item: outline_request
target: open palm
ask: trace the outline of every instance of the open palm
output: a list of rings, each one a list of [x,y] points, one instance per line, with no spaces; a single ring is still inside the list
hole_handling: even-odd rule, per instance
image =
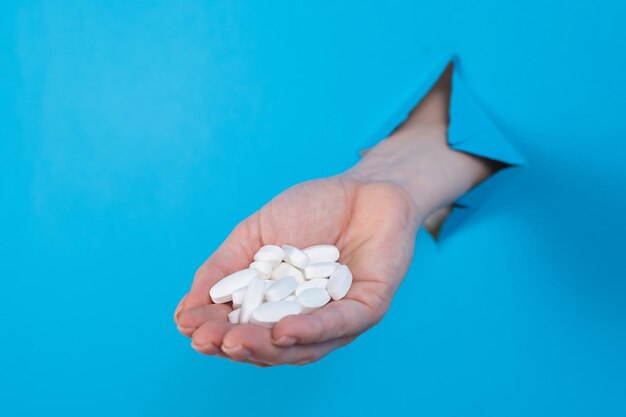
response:
[[[385,182],[367,183],[345,174],[333,177],[301,183],[284,191],[254,214],[239,224],[217,250],[197,271],[191,290],[182,300],[175,314],[179,330],[191,338],[194,349],[209,355],[226,356],[234,360],[253,363],[262,366],[285,364],[302,364],[317,360],[331,351],[348,343],[379,321],[387,310],[394,294],[405,274],[412,258],[416,231],[419,224],[414,203],[400,186]],[[230,324],[226,318],[232,307],[224,304],[212,304],[208,293],[212,285],[228,274],[247,267],[257,250],[265,244],[289,244],[300,248],[317,244],[335,244],[341,252],[340,262],[348,265],[353,274],[353,285],[345,298],[331,303],[310,314],[285,317],[272,329],[250,324]]]

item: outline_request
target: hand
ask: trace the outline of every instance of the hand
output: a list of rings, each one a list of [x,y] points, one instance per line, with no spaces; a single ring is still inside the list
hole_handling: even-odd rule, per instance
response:
[[[382,319],[412,260],[415,238],[418,228],[428,217],[447,207],[461,195],[493,173],[500,166],[488,160],[450,149],[447,142],[448,115],[451,69],[447,69],[437,83],[398,129],[371,149],[353,168],[338,176],[302,183],[283,192],[256,213],[238,225],[218,249],[197,271],[191,290],[181,301],[175,312],[175,319],[181,332],[192,338],[192,348],[208,355],[216,355],[261,366],[309,363],[348,343]],[[285,317],[272,329],[250,324],[230,324],[226,318],[232,307],[212,304],[208,294],[211,286],[226,275],[247,267],[258,249],[265,244],[288,244],[299,247],[326,243],[336,244],[341,253],[340,262],[348,265],[353,274],[353,284],[345,298],[331,303],[309,314]]]
[[[406,272],[412,259],[415,238],[421,218],[413,198],[401,187],[391,182],[362,180],[348,172],[334,177],[301,183],[281,193],[260,210],[239,224],[222,244],[197,271],[190,291],[181,301],[175,315],[179,330],[192,339],[192,347],[203,354],[223,356],[238,361],[264,366],[284,364],[303,364],[318,360],[333,350],[345,345],[381,320]],[[285,317],[271,329],[252,324],[230,324],[226,316],[232,309],[226,304],[213,304],[209,297],[210,287],[225,276],[248,266],[257,250],[265,244],[288,244],[298,247],[327,243],[335,244],[341,252],[340,262],[348,265],[353,274],[353,285],[345,298],[331,303],[309,314]]]

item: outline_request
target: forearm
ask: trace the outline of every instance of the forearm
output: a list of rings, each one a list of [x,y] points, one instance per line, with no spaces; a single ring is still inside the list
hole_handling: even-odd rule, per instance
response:
[[[346,173],[363,181],[379,181],[390,182],[400,186],[410,195],[415,204],[417,218],[422,222],[438,210],[448,206],[464,193],[491,175],[499,167],[495,162],[450,149],[447,142],[448,112],[450,88],[450,71],[446,71],[437,84],[414,110],[405,123],[387,138],[368,151],[358,163]]]

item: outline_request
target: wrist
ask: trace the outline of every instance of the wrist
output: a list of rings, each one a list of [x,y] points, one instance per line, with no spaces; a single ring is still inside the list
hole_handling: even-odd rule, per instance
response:
[[[437,153],[437,145],[427,136],[414,141],[406,135],[394,134],[380,142],[366,152],[358,163],[346,171],[346,175],[365,183],[388,183],[399,187],[407,196],[410,201],[412,211],[411,217],[421,224],[430,214],[435,203],[434,189],[431,189],[432,184],[428,179],[429,164],[432,159],[427,156]]]

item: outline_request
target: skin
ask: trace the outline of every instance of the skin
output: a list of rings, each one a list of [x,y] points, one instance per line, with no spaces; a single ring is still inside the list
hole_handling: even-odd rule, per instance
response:
[[[367,152],[358,164],[345,172],[331,177],[305,182],[285,190],[237,226],[220,246],[197,271],[190,291],[181,301],[175,311],[174,318],[180,332],[192,340],[191,346],[200,353],[225,357],[235,361],[264,366],[287,364],[301,365],[318,360],[330,352],[353,341],[356,337],[379,322],[387,310],[412,260],[416,235],[420,226],[440,216],[454,200],[487,177],[498,168],[493,162],[450,149],[447,144],[447,134],[451,68],[447,69],[439,81],[396,131]],[[333,243],[340,249],[340,262],[348,265],[353,274],[353,285],[344,299],[332,302],[310,314],[285,317],[272,329],[250,324],[230,324],[226,316],[232,309],[226,304],[213,304],[209,296],[211,286],[227,275],[248,266],[257,250],[265,244],[289,244],[300,248],[321,243]]]

